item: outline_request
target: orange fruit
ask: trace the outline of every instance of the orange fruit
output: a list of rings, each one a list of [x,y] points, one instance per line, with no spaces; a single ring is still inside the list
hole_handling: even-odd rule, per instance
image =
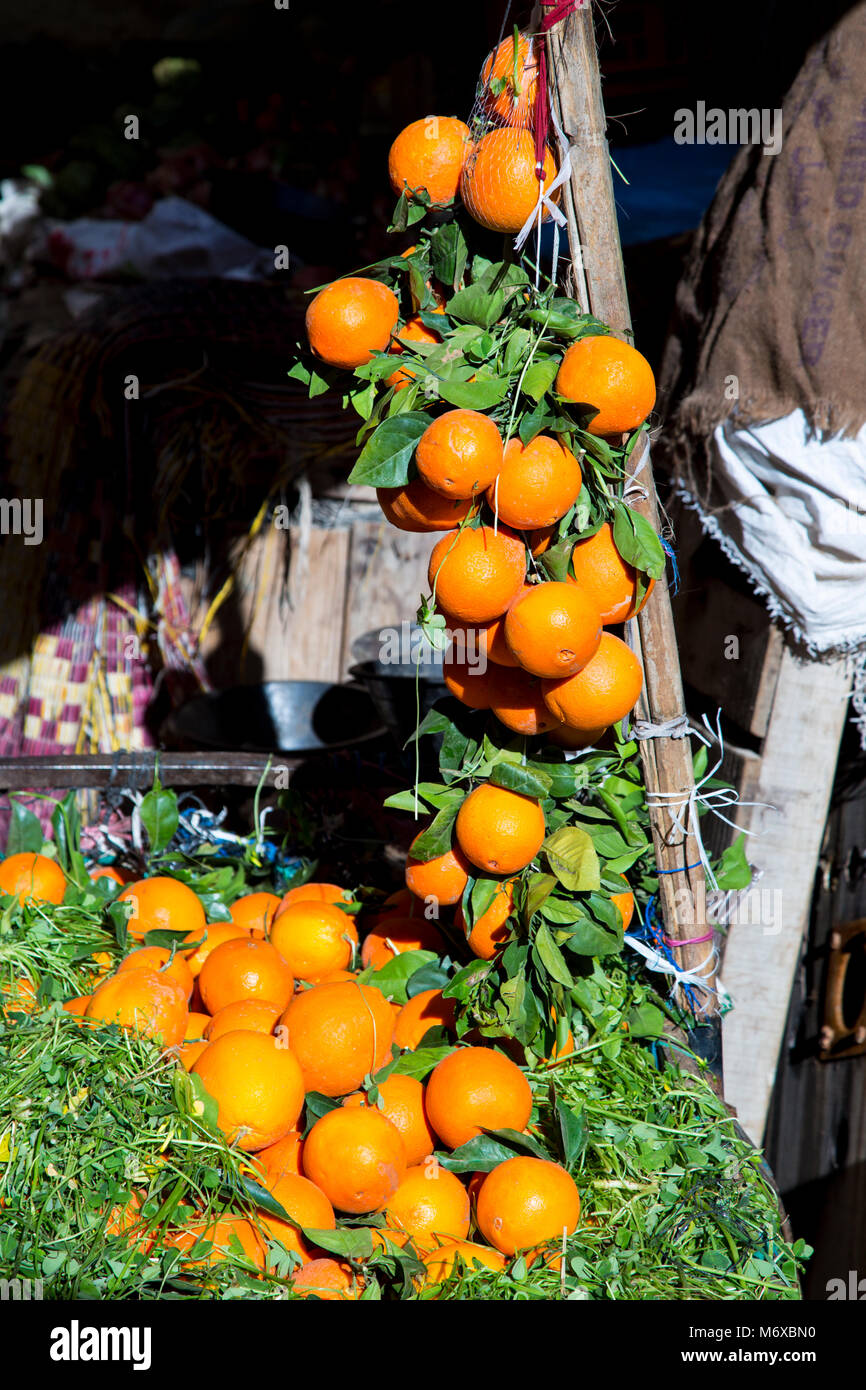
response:
[[[549,549],[557,534],[558,527],[554,525],[532,530],[528,537],[528,544],[532,555],[537,558],[545,553]]]
[[[385,899],[381,909],[375,913],[369,920],[369,926],[375,926],[384,921],[390,921],[409,916],[424,916],[424,904],[406,888],[402,888]]]
[[[487,1174],[485,1171],[475,1171],[469,1178],[467,1188],[470,1198],[470,1202],[474,1211],[477,1201],[477,1197],[481,1186],[486,1178]]]
[[[533,136],[527,131],[508,128],[492,131],[485,135],[472,147],[465,161],[460,181],[460,194],[467,211],[479,223],[490,230],[506,234],[519,232],[537,204],[539,185]],[[543,188],[548,190],[558,171],[551,150],[545,149]],[[542,221],[550,217],[549,210],[543,208]]]
[[[347,1263],[330,1258],[319,1258],[308,1262],[292,1275],[291,1289],[302,1297],[313,1296],[324,1301],[336,1301],[357,1300],[364,1287],[364,1280],[355,1274]]]
[[[461,805],[456,822],[456,837],[464,853],[473,864],[487,873],[498,875],[514,874],[530,863],[540,849],[545,837],[544,813],[536,800],[485,782],[469,794]]]
[[[209,1042],[213,1042],[223,1034],[235,1031],[252,1031],[268,1035],[272,1035],[281,1012],[281,1007],[268,1000],[257,998],[245,998],[228,1004],[219,1009],[213,1017],[209,1018],[203,1034]]]
[[[550,528],[565,515],[576,501],[582,487],[582,476],[579,463],[573,454],[552,437],[540,433],[525,447],[518,438],[511,438],[505,448],[503,461],[498,477],[487,490],[487,501],[503,523],[518,529]]]
[[[84,1016],[108,1024],[113,1023],[162,1041],[166,1049],[183,1043],[188,1011],[186,994],[182,986],[171,976],[148,969],[130,969],[116,974],[99,985],[91,997]]]
[[[389,1226],[411,1238],[415,1244],[427,1247],[437,1244],[440,1236],[460,1240],[468,1235],[470,1223],[470,1205],[467,1191],[457,1176],[440,1166],[435,1160],[429,1163],[420,1163],[407,1169],[399,1186],[388,1199],[384,1207]]]
[[[564,1229],[569,1235],[576,1228],[580,1212],[580,1198],[574,1181],[564,1168],[552,1161],[520,1156],[501,1163],[489,1173],[479,1192],[476,1216],[478,1227],[487,1240],[506,1256],[553,1239],[561,1239]]]
[[[178,1058],[187,1072],[191,1071],[202,1054],[209,1045],[206,1039],[198,1039],[184,1042],[178,1050]]]
[[[594,601],[575,585],[552,581],[534,585],[514,600],[505,617],[505,639],[523,669],[536,676],[550,679],[574,674],[585,666],[599,648],[602,631],[601,619]]]
[[[8,987],[2,986],[2,993],[4,998],[3,1015],[9,1010],[31,1014],[37,1009],[37,987],[29,978],[22,976],[13,980]]]
[[[280,896],[267,892],[255,892],[239,897],[229,908],[232,922],[242,927],[251,937],[262,938],[266,936],[275,914],[281,903]]]
[[[361,960],[364,967],[371,967],[376,970],[380,969],[397,955],[416,950],[431,950],[441,954],[443,947],[443,939],[435,923],[425,918],[400,918],[391,922],[381,924],[368,933],[361,948]]]
[[[308,882],[289,890],[283,897],[275,915],[279,916],[284,911],[300,902],[315,902],[335,905],[350,904],[352,900],[352,895],[350,891],[334,884],[314,882]]]
[[[380,990],[348,982],[318,985],[296,995],[279,1021],[287,1030],[289,1046],[300,1062],[306,1088],[333,1097],[343,1096],[358,1089],[366,1075],[378,1071],[390,1057],[395,1016]]]
[[[93,953],[92,959],[96,968],[93,973],[97,979],[105,978],[110,974],[114,973],[115,960],[111,953],[101,951]]]
[[[63,902],[66,886],[66,878],[59,864],[54,860],[42,854],[21,852],[7,857],[0,864],[0,892],[17,896],[20,903],[29,902],[58,904]]]
[[[421,899],[435,898],[440,905],[452,905],[459,901],[468,881],[468,865],[459,849],[449,849],[443,854],[428,860],[419,860],[412,854],[417,836],[409,850],[405,873],[407,887],[414,896]]]
[[[525,547],[521,541],[505,529],[482,526],[445,534],[434,547],[429,564],[428,577],[439,605],[460,622],[470,624],[489,621],[503,614],[521,589],[526,575]]]
[[[405,1147],[399,1131],[380,1111],[366,1107],[341,1107],[324,1114],[311,1128],[305,1142],[303,1164],[306,1176],[322,1190],[336,1209],[347,1213],[358,1214],[379,1210],[397,1189],[406,1171]]]
[[[480,1134],[482,1129],[512,1129],[522,1132],[529,1121],[532,1109],[532,1095],[528,1082],[516,1065],[502,1054],[485,1047],[459,1047],[436,1066],[428,1081],[426,1098],[428,1118],[434,1130],[448,1147],[454,1149]]]
[[[323,984],[328,983],[344,982],[357,980],[360,971],[344,970],[337,970],[324,975],[317,983]]]
[[[334,904],[310,901],[299,901],[282,910],[271,926],[270,941],[297,978],[315,983],[328,973],[348,968],[353,964],[358,937],[353,917]]]
[[[327,1197],[314,1183],[304,1176],[287,1172],[283,1172],[267,1184],[270,1193],[293,1220],[302,1226],[322,1230],[331,1230],[336,1228],[336,1220],[333,1208]],[[312,1257],[313,1247],[291,1223],[261,1210],[258,1216],[266,1230],[288,1250],[297,1253],[305,1263]]]
[[[430,1029],[440,1027],[453,1029],[456,1001],[444,997],[441,989],[429,989],[412,996],[399,1012],[396,1022],[393,1039],[401,1049],[415,1050]]]
[[[176,954],[171,960],[171,951],[165,948],[150,947],[135,950],[118,964],[118,973],[138,969],[150,969],[162,975],[173,978],[182,987],[188,1004],[193,991],[194,981],[189,967],[182,954]]]
[[[63,1010],[77,1017],[83,1017],[85,1013],[91,997],[90,995],[84,995],[75,997],[65,1001],[62,1006]]]
[[[469,500],[486,489],[499,473],[503,460],[503,444],[498,428],[488,416],[472,409],[452,409],[434,419],[418,440],[415,458],[419,474],[429,487],[449,498]]]
[[[190,934],[190,941],[201,941],[201,943],[193,952],[186,955],[186,960],[195,980],[197,981],[204,964],[211,953],[219,946],[228,941],[249,939],[249,932],[236,922],[225,922],[207,923],[198,932]]]
[[[642,687],[642,672],[638,659],[622,640],[604,630],[597,652],[578,673],[559,680],[545,680],[542,686],[545,702],[554,715],[573,729],[588,733],[613,724],[631,711],[639,698]]]
[[[514,667],[518,665],[505,640],[504,629],[504,613],[493,619],[469,627],[444,611],[440,603],[436,605],[446,620],[446,628],[451,635],[451,646],[446,657],[446,681],[448,667],[451,663],[468,665],[477,673],[481,664],[480,658],[482,651],[488,661],[501,666]],[[524,584],[517,596],[531,587]]]
[[[374,1107],[365,1092],[356,1092],[343,1101],[344,1106],[368,1105],[378,1109],[391,1121],[400,1133],[405,1147],[407,1164],[412,1166],[420,1163],[432,1153],[435,1147],[435,1136],[427,1120],[424,1100],[425,1088],[416,1078],[394,1073],[378,1086],[378,1100]]]
[[[476,921],[468,938],[469,949],[478,957],[489,960],[494,958],[498,949],[509,939],[511,932],[508,921],[513,905],[514,878],[503,882],[498,885],[490,904]],[[466,923],[462,908],[455,915],[455,924],[460,931],[466,932]]]
[[[626,890],[622,892],[611,894],[611,900],[619,910],[623,921],[623,930],[627,931],[633,916],[635,902],[634,895],[628,886],[628,882],[624,875],[620,875],[626,885]]]
[[[444,1282],[451,1274],[456,1263],[461,1262],[469,1269],[473,1269],[476,1265],[498,1272],[505,1268],[505,1261],[502,1255],[497,1251],[476,1243],[461,1240],[444,1244],[433,1250],[422,1254],[421,1259],[427,1269],[425,1283],[431,1284]]]
[[[258,1151],[256,1155],[256,1165],[263,1169],[268,1180],[265,1185],[269,1187],[282,1175],[291,1174],[302,1176],[302,1157],[304,1140],[299,1130],[293,1129],[280,1140]]]
[[[525,128],[532,124],[538,77],[538,64],[532,39],[521,33],[517,36],[517,54],[513,35],[503,40],[495,50],[489,54],[482,69],[481,80],[485,88],[484,103],[488,112],[511,126]]]
[[[473,498],[459,499],[447,497],[431,488],[420,477],[412,480],[407,485],[392,488],[382,487],[377,488],[377,500],[387,520],[396,527],[404,531],[418,533],[450,530],[458,525],[472,510],[474,503]]]
[[[547,1060],[553,1062],[570,1055],[574,1052],[575,1046],[573,1035],[570,1030],[566,1034],[563,1042],[560,1047],[555,1040],[550,1054]],[[550,1013],[551,1022],[556,1028],[557,1020],[557,1012],[555,1008],[551,1006]]]
[[[450,203],[456,194],[466,153],[471,144],[470,130],[461,120],[448,117],[429,116],[412,122],[399,133],[390,148],[388,159],[388,172],[392,188],[396,194],[411,194],[425,188],[432,204],[440,205]]]
[[[492,710],[501,723],[515,732],[528,736],[535,736],[555,726],[555,721],[544,702],[542,689],[538,681],[522,668],[492,667],[489,685]]]
[[[655,583],[652,579],[642,599],[637,601],[637,575],[635,569],[623,560],[614,542],[612,526],[606,521],[595,535],[577,543],[572,550],[571,565],[574,571],[574,579],[568,580],[576,585],[597,605],[603,625],[618,624],[631,619],[643,608]]]
[[[125,1205],[117,1204],[109,1211],[104,1233],[109,1236],[123,1236],[137,1231],[143,1227],[144,1223],[141,1217],[141,1208],[143,1204],[143,1194],[139,1189],[134,1189]],[[149,1245],[145,1242],[138,1248],[147,1249]]]
[[[129,936],[140,939],[151,930],[183,931],[193,940],[198,940],[205,932],[205,913],[201,903],[190,887],[168,876],[155,876],[131,882],[118,896],[117,901],[133,903],[133,911],[126,924]]]
[[[602,736],[607,732],[606,727],[585,731],[573,729],[562,723],[549,732],[550,742],[568,750],[579,750],[597,745]]]
[[[295,981],[291,969],[273,944],[249,938],[245,932],[242,939],[225,941],[208,955],[199,975],[199,989],[206,1009],[212,1016],[227,1005],[243,999],[255,999],[270,1002],[279,1010],[284,1009],[294,993]]]
[[[402,344],[418,342],[434,345],[442,341],[440,335],[428,328],[420,317],[416,315],[407,321],[397,334],[394,342],[389,349],[390,353],[399,354],[403,352]],[[417,375],[409,366],[402,366],[385,379],[385,385],[400,390],[407,388]]]
[[[443,665],[443,678],[448,690],[466,706],[473,709],[489,709],[491,705],[493,680],[493,668],[489,666],[482,670],[482,663],[473,664],[460,662],[452,658],[452,648],[446,655]]]
[[[551,1270],[558,1274],[562,1272],[561,1237],[560,1236],[560,1248],[544,1246],[531,1247],[521,1252],[527,1267],[532,1267],[540,1260],[543,1267]]]
[[[229,1140],[248,1152],[255,1152],[275,1143],[296,1126],[304,1104],[304,1084],[300,1065],[293,1052],[278,1045],[276,1039],[254,1031],[238,1031],[224,1034],[208,1046],[193,1067],[193,1072],[199,1076],[205,1089],[218,1105],[218,1124]]]
[[[633,430],[643,423],[655,405],[656,387],[653,372],[645,357],[632,346],[608,335],[584,337],[572,344],[565,353],[556,380],[556,391],[568,400],[597,408],[586,428],[595,435],[615,435]]]
[[[99,878],[104,877],[120,885],[124,885],[127,879],[121,872],[111,865],[102,865],[98,864],[88,869],[88,875],[94,882],[98,882]]]
[[[170,1249],[176,1249],[185,1254],[191,1251],[199,1241],[209,1241],[212,1247],[207,1255],[183,1262],[184,1268],[216,1265],[232,1257],[239,1258],[234,1247],[235,1239],[239,1242],[244,1256],[260,1270],[264,1271],[266,1262],[264,1242],[256,1229],[246,1218],[228,1215],[209,1221],[194,1222],[182,1230],[168,1233],[164,1238],[164,1245]]]
[[[375,351],[385,351],[399,319],[399,303],[392,290],[378,281],[361,276],[350,276],[333,282],[318,293],[307,308],[305,320],[308,340],[312,353],[330,365],[350,370],[369,361]]]

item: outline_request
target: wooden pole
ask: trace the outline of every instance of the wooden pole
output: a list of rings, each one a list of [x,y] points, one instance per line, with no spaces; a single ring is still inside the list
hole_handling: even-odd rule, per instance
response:
[[[578,9],[549,32],[548,49],[552,109],[573,148],[571,178],[563,191],[574,277],[574,292],[582,308],[606,322],[617,337],[631,339],[632,330],[618,229],[592,11],[589,0],[583,0]],[[694,786],[690,739],[665,736],[643,739],[640,746],[651,813],[662,914],[668,939],[685,943],[673,948],[675,960],[685,969],[703,971],[713,942],[684,944],[707,935],[706,884],[688,812]],[[658,724],[684,720],[685,710],[672,611],[666,580],[659,580],[641,614],[627,625],[627,640],[643,664],[644,687],[637,711],[638,718]],[[647,437],[644,433],[630,458],[630,505],[644,515],[658,534],[660,518]],[[703,989],[696,991],[702,1020],[717,1013],[717,998]],[[672,819],[671,810],[685,829],[685,834]]]

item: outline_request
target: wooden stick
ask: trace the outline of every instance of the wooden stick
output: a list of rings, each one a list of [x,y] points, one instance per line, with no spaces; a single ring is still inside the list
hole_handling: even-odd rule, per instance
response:
[[[572,173],[564,201],[578,298],[583,308],[608,324],[615,336],[630,340],[632,330],[617,222],[592,11],[588,0],[551,32],[548,41],[552,107],[573,148]],[[640,740],[659,877],[659,894],[666,934],[673,941],[687,942],[706,935],[706,884],[688,810],[694,784],[690,740],[664,737]],[[636,715],[657,725],[684,718],[685,711],[672,611],[666,581],[660,579],[638,618],[627,625],[627,640],[643,664],[644,686]],[[629,460],[629,477],[637,478],[630,503],[659,533],[660,521],[647,437],[643,434]],[[713,945],[711,941],[674,947],[675,960],[686,970],[702,970]],[[704,990],[695,990],[703,1020],[716,1012],[716,997]],[[673,822],[671,810],[687,829],[685,835]],[[688,1006],[680,990],[680,1004]]]
[[[0,789],[14,791],[50,787],[54,788],[115,787],[143,790],[151,787],[156,770],[163,785],[186,786],[210,785],[256,786],[270,762],[272,773],[278,767],[288,769],[288,777],[299,765],[300,759],[279,754],[227,752],[187,753],[121,750],[115,753],[8,757],[0,758]]]

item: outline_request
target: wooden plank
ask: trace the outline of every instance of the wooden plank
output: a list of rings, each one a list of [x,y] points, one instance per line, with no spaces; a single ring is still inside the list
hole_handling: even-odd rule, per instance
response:
[[[743,918],[729,926],[721,976],[736,1006],[722,1020],[726,1098],[736,1109],[742,1126],[756,1144],[762,1142],[793,981],[810,910],[816,872],[846,713],[850,678],[844,663],[801,662],[786,647],[782,656],[772,715],[749,799],[769,805],[741,806],[736,818],[738,826],[749,831],[748,856],[760,875],[753,891],[761,896],[744,905]],[[759,908],[756,923],[748,909]]]
[[[339,682],[342,674],[341,665],[345,619],[349,549],[349,533],[347,529],[320,530],[313,528],[309,534],[309,548],[305,557],[299,532],[292,529],[292,559],[289,577],[290,617],[282,624],[272,624],[268,631],[284,632],[288,649],[287,672],[288,678]]]
[[[725,717],[747,733],[762,740],[767,733],[785,640],[773,624],[764,603],[748,588],[748,580],[730,563],[715,540],[705,536],[695,513],[686,507],[675,509],[673,516],[681,580],[678,594],[672,600],[683,680],[694,690],[721,705]]]
[[[344,675],[355,661],[351,648],[354,641],[365,634],[413,622],[422,597],[430,591],[427,576],[429,559],[436,537],[428,534],[404,532],[388,524],[384,518],[380,521],[357,521],[352,525],[348,566],[346,614],[341,668]]]
[[[551,103],[569,140],[576,148],[569,188],[569,235],[577,298],[585,291],[584,307],[608,324],[615,335],[628,340],[632,334],[616,215],[591,4],[586,4],[550,31]],[[706,927],[706,890],[697,844],[688,822],[684,833],[676,827],[675,816],[684,812],[694,787],[689,740],[658,737],[642,741],[641,748],[646,785],[651,806],[654,847],[660,871],[659,896],[668,937],[682,942],[704,935]],[[637,711],[638,717],[658,725],[683,719],[685,711],[668,585],[659,581],[638,619],[627,625],[628,641],[643,662],[644,687]],[[634,491],[632,501],[658,533],[660,520],[646,435],[630,454],[631,475],[640,474],[640,488]],[[675,948],[684,969],[703,967],[708,947],[703,943]],[[706,1019],[715,1012],[715,997],[702,991],[698,997]],[[692,903],[690,911],[681,911],[685,901]]]
[[[282,529],[269,524],[252,543],[237,569],[234,590],[220,608],[201,648],[211,680],[220,687],[271,680],[294,679],[340,681],[349,544],[349,529],[310,528],[305,537],[298,528]]]
[[[847,1276],[849,1268],[863,1271],[862,1257],[866,1244],[866,1055],[840,1062],[821,1063],[816,1055],[822,1021],[827,942],[836,924],[866,915],[866,877],[862,872],[866,830],[866,797],[861,793],[851,796],[840,775],[827,827],[816,884],[809,932],[798,965],[767,1129],[767,1157],[779,1180],[796,1233],[816,1250],[804,1274],[804,1298],[826,1300],[828,1279]],[[844,736],[839,768],[848,772],[862,757],[855,728],[849,724]]]

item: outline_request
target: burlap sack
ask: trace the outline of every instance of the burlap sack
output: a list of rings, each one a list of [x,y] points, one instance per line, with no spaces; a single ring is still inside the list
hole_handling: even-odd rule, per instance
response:
[[[711,449],[707,446],[714,427],[730,416],[739,426],[772,421],[801,407],[814,430],[851,434],[866,422],[866,4],[860,2],[812,50],[783,103],[781,150],[767,156],[760,145],[745,146],[735,157],[700,228],[680,286],[660,378],[660,401],[667,418],[657,451],[676,479],[706,507],[712,507]]]

